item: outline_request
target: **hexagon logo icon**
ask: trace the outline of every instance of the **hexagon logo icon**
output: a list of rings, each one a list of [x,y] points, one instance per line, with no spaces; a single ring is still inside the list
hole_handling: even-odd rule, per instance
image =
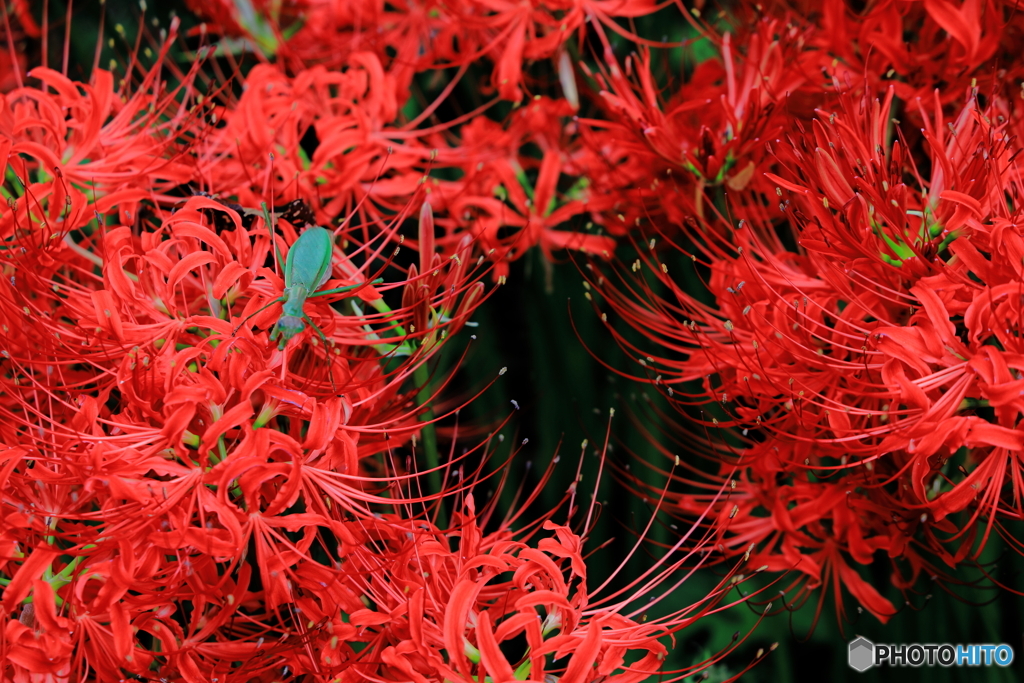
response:
[[[859,672],[863,672],[872,667],[874,663],[874,644],[870,641],[863,637],[859,637],[849,643],[848,662],[850,667]]]

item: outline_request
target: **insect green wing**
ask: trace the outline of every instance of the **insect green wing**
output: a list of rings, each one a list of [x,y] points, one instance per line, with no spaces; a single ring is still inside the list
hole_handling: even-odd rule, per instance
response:
[[[312,294],[322,286],[330,277],[334,244],[332,232],[318,226],[311,226],[302,233],[288,252],[285,267],[285,287],[289,288],[298,285],[304,287],[308,294]]]
[[[311,226],[302,233],[289,250],[285,264],[284,280],[285,284],[282,295],[246,317],[235,329],[233,335],[247,321],[270,306],[280,303],[282,307],[281,314],[270,333],[270,341],[279,341],[278,348],[283,350],[290,339],[301,333],[307,323],[314,328],[326,346],[328,342],[321,331],[306,314],[304,308],[307,299],[314,296],[346,292],[360,288],[364,284],[356,284],[330,290],[318,291],[330,277],[334,245],[334,236],[330,231],[318,226]],[[274,220],[267,206],[264,202],[261,206],[264,221],[274,243]],[[369,284],[380,284],[384,278],[378,278]],[[281,257],[274,244],[275,257]]]

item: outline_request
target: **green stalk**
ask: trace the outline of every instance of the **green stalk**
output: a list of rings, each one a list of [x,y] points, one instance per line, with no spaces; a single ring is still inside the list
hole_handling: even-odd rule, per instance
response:
[[[421,431],[421,439],[427,468],[435,471],[429,473],[427,479],[430,493],[440,493],[442,489],[442,480],[440,471],[436,470],[440,465],[440,460],[435,425],[431,423],[424,425]],[[418,417],[422,420],[427,421],[433,420],[434,415],[429,403],[432,392],[430,386],[430,374],[425,362],[414,371],[414,380],[420,388],[416,398],[423,410]],[[443,505],[439,499],[438,504],[437,525],[442,528],[446,526],[446,515]]]

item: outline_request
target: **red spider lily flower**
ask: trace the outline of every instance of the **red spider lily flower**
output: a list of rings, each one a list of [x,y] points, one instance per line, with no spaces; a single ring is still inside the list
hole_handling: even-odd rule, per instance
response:
[[[171,89],[161,75],[171,42],[166,43],[139,84],[116,87],[114,73],[98,69],[93,72],[92,83],[78,83],[51,69],[37,67],[28,74],[43,87],[23,87],[6,93],[0,119],[0,138],[4,140],[3,156],[24,187],[48,179],[54,172],[61,173],[66,182],[80,189],[88,188],[93,201],[116,193],[127,223],[141,197],[162,198],[169,189],[188,181],[191,170],[181,157],[180,143],[192,135],[198,115],[189,102],[194,95],[193,81],[201,61]],[[172,39],[177,23],[171,26]]]
[[[614,56],[610,46],[605,41],[605,61],[599,79],[604,106],[622,140],[619,144],[641,159],[647,170],[646,182],[629,194],[652,198],[658,205],[655,212],[666,212],[670,220],[679,221],[688,210],[703,216],[704,193],[706,187],[723,185],[741,191],[755,178],[754,168],[763,158],[764,142],[780,132],[782,98],[800,89],[806,80],[801,64],[806,58],[801,48],[804,35],[794,24],[784,28],[776,21],[759,21],[735,37],[727,33],[719,37],[710,34],[721,51],[721,58],[701,62],[686,83],[670,85],[666,96],[656,86],[651,52],[646,50],[628,57],[623,67]],[[680,204],[674,193],[657,189],[660,183],[682,184],[690,202]],[[601,121],[586,122],[600,129],[608,125]],[[658,201],[662,197],[672,197],[671,201]]]
[[[336,582],[338,569],[310,559],[318,528],[328,528],[380,498],[368,457],[401,446],[422,427],[414,397],[421,389],[413,374],[472,313],[482,300],[481,270],[472,268],[468,242],[449,260],[434,254],[425,224],[419,239],[422,275],[413,267],[397,282],[381,285],[370,281],[394,266],[393,227],[367,241],[351,224],[340,230],[345,251],[335,245],[325,288],[355,286],[346,316],[330,306],[331,297],[309,299],[303,310],[312,322],[283,349],[268,336],[280,307],[248,315],[282,294],[281,277],[263,265],[277,247],[284,253],[296,239],[296,228],[278,216],[273,227],[209,198],[196,196],[172,214],[147,203],[145,215],[163,215],[159,228],[139,219],[140,235],[124,225],[100,231],[82,221],[77,244],[50,238],[64,205],[85,209],[82,193],[59,177],[31,186],[24,208],[4,214],[4,273],[0,303],[5,321],[25,320],[26,324],[3,325],[4,388],[0,408],[6,419],[0,433],[6,450],[4,505],[20,511],[4,524],[6,632],[15,645],[31,637],[38,644],[17,663],[18,676],[49,673],[59,678],[90,671],[104,680],[166,667],[192,681],[259,652],[258,639],[293,633],[288,617],[309,580]],[[109,198],[92,206],[105,226],[111,208]],[[403,306],[388,308],[392,289],[404,289]],[[352,613],[354,595],[334,596]],[[338,603],[326,602],[319,609],[336,613]]]
[[[247,89],[238,101],[217,110],[224,126],[204,142],[199,169],[203,187],[215,194],[237,197],[244,206],[256,206],[273,187],[275,205],[284,205],[299,197],[317,199],[313,205],[319,224],[330,225],[350,213],[368,193],[374,199],[360,209],[372,221],[381,218],[378,203],[396,214],[416,191],[424,170],[421,164],[429,157],[429,150],[415,147],[389,155],[390,141],[380,133],[398,114],[393,85],[372,53],[353,54],[345,73],[332,73],[321,67],[311,69],[291,79],[274,67],[262,64],[247,74]],[[303,148],[302,140],[311,135],[317,141],[314,149]],[[381,179],[385,171],[394,179]]]
[[[647,594],[666,584],[675,570],[702,555],[697,549],[681,558],[671,555],[657,561],[640,580],[619,591],[602,596],[587,589],[587,564],[582,553],[586,536],[551,521],[552,511],[515,532],[512,525],[518,515],[499,520],[495,531],[484,531],[494,524],[494,497],[479,513],[470,494],[447,528],[440,528],[427,517],[406,514],[386,515],[349,527],[356,538],[344,564],[364,603],[348,617],[349,643],[362,643],[356,650],[347,649],[339,638],[323,636],[314,649],[320,660],[295,661],[296,672],[320,668],[321,674],[356,680],[363,678],[403,681],[471,681],[486,676],[494,680],[543,680],[552,675],[575,681],[639,681],[659,672],[667,649],[660,640],[715,611],[735,578],[731,572],[707,598],[690,608],[656,619],[636,619],[653,605],[651,600],[631,610]],[[667,672],[686,675],[698,672],[726,654],[722,652],[683,671]],[[509,646],[522,636],[527,644],[516,654],[509,654]],[[541,487],[536,488],[520,510],[533,502]],[[572,503],[576,490],[570,489],[564,502]],[[552,473],[550,467],[542,478],[542,487]]]
[[[748,55],[735,55],[730,33],[721,38],[722,63],[709,59],[698,66],[690,82],[672,92],[672,101],[662,104],[656,91],[651,73],[651,55],[647,50],[622,68],[606,46],[605,54],[608,61],[604,97],[609,107],[632,123],[630,127],[641,132],[650,149],[668,163],[687,170],[708,182],[720,183],[733,165],[756,145],[765,132],[762,110],[772,103],[777,93],[795,90],[803,80],[779,44],[766,41],[764,37],[777,29],[773,24],[764,24],[746,40],[740,39],[735,42],[748,45]],[[711,121],[707,116],[712,111],[720,115],[721,121]],[[796,31],[791,28],[787,42],[795,43]],[[724,88],[714,85],[724,80]]]
[[[745,488],[755,495],[747,496],[739,493],[733,507],[721,506],[720,515],[736,514],[731,537],[722,541],[732,551],[726,554],[739,556],[755,544],[756,552],[750,553],[750,564],[781,572],[793,570],[798,578],[786,586],[786,608],[793,609],[807,600],[814,589],[822,588],[816,613],[820,614],[826,592],[833,592],[841,627],[845,616],[843,594],[848,593],[868,612],[884,623],[896,613],[896,608],[855,570],[856,563],[869,565],[878,551],[889,551],[893,546],[889,529],[894,526],[885,508],[866,497],[852,495],[856,482],[844,478],[841,483],[827,483],[795,480],[791,486],[748,483]],[[913,549],[904,547],[899,559],[927,565]],[[737,506],[741,507],[737,513],[731,511]]]
[[[938,522],[972,503],[981,481],[955,485],[941,469],[960,448],[970,449],[964,468],[1017,449],[1017,433],[1004,409],[992,420],[970,410],[986,405],[987,396],[1013,375],[998,379],[986,370],[998,350],[988,348],[992,325],[973,317],[1007,288],[1018,278],[1015,270],[993,270],[979,254],[999,250],[991,236],[1013,243],[1013,216],[998,197],[1016,173],[1012,143],[996,123],[997,111],[980,112],[972,98],[959,117],[940,133],[941,111],[938,101],[924,134],[933,155],[932,177],[917,200],[894,175],[902,165],[899,144],[883,163],[870,162],[861,178],[826,155],[817,169],[833,169],[819,177],[816,188],[827,198],[838,191],[846,177],[856,189],[835,218],[825,221],[794,216],[792,220],[807,235],[806,248],[822,253],[842,253],[858,279],[840,290],[843,298],[851,298],[877,321],[865,330],[865,344],[879,374],[858,391],[859,401],[847,394],[835,406],[850,413],[854,405],[886,410],[877,414],[880,425],[859,438],[835,421],[832,429],[851,451],[862,439],[880,452],[903,451],[913,467],[907,472],[919,506]],[[820,203],[804,201],[805,195],[795,201],[810,218]],[[874,131],[888,108],[884,105],[874,113]],[[861,244],[855,249],[847,236],[860,232]],[[955,496],[944,495],[947,486],[959,490]],[[904,207],[897,215],[888,207]],[[1008,362],[1000,357],[995,368]],[[997,517],[995,506],[988,513]]]
[[[328,2],[321,0],[303,0],[282,5],[260,1],[218,0],[211,3],[189,2],[192,9],[214,21],[216,30],[232,35],[245,37],[267,57],[276,56],[296,73],[318,64],[336,69],[358,50],[371,50],[397,77],[405,98],[413,73],[453,66],[464,66],[487,55],[494,63],[490,84],[502,99],[518,102],[524,98],[524,66],[527,62],[567,57],[564,44],[584,29],[587,22],[600,22],[616,32],[639,40],[643,40],[619,26],[614,20],[642,17],[656,12],[660,5],[652,0],[562,0],[540,3],[519,3],[502,0],[457,0],[453,2],[395,2],[383,6],[377,2]]]
[[[14,281],[41,288],[37,297],[5,287],[7,309],[14,317],[20,303],[32,303],[22,312],[43,329],[18,330],[5,326],[7,357],[25,373],[32,374],[38,351],[67,356],[68,345],[80,345],[79,358],[88,356],[107,371],[97,377],[100,392],[119,385],[118,392],[135,394],[132,406],[150,405],[144,414],[163,411],[166,419],[179,407],[174,386],[190,386],[185,404],[207,401],[220,405],[213,412],[232,413],[224,402],[233,390],[208,384],[227,380],[240,394],[239,411],[257,389],[276,403],[284,400],[314,414],[318,397],[335,396],[331,382],[349,383],[353,391],[343,397],[348,418],[392,393],[411,370],[388,375],[381,362],[390,356],[413,356],[413,367],[434,352],[445,331],[458,329],[481,300],[478,273],[468,268],[468,244],[461,255],[444,262],[422,255],[428,272],[418,276],[414,268],[403,288],[413,291],[408,308],[389,309],[371,280],[389,238],[379,237],[345,254],[335,253],[332,266],[339,277],[328,279],[325,286],[356,286],[355,294],[379,311],[342,317],[327,304],[329,297],[309,299],[304,309],[323,337],[307,325],[302,338],[294,340],[295,354],[270,349],[248,359],[230,354],[234,344],[241,344],[248,353],[269,345],[268,334],[281,309],[263,305],[280,296],[283,284],[278,276],[261,266],[272,250],[269,230],[258,222],[249,233],[236,213],[219,202],[196,196],[164,221],[163,232],[145,232],[137,241],[126,227],[109,231],[103,243],[104,265],[110,288],[92,289],[102,283],[91,277],[52,288],[52,283],[15,270]],[[235,230],[214,232],[204,210],[226,215]],[[191,418],[174,418],[175,434],[164,432],[175,443]],[[200,371],[209,362],[229,374],[217,379]],[[290,225],[280,220],[292,237],[275,241],[282,251],[295,234]],[[238,323],[248,320],[247,329],[254,325],[263,329],[255,338]],[[266,384],[280,374],[283,384],[271,391]],[[34,253],[29,237],[18,241]],[[313,342],[328,339],[329,348]],[[357,234],[346,233],[351,245]]]
[[[725,449],[717,456],[765,491],[738,509],[733,556],[755,543],[758,560],[807,572],[809,587],[825,581],[826,571],[880,619],[892,613],[877,592],[855,578],[846,556],[866,564],[878,549],[911,565],[910,577],[895,581],[903,589],[922,574],[939,576],[930,557],[952,566],[975,556],[999,516],[1019,517],[1016,485],[999,494],[1005,482],[1013,482],[1019,444],[1014,397],[1013,315],[997,312],[1017,286],[1016,268],[996,268],[993,255],[1014,242],[1014,217],[1001,197],[1015,191],[1015,142],[1005,133],[1010,119],[1001,100],[981,111],[972,93],[958,117],[946,124],[941,101],[919,103],[926,125],[920,142],[931,174],[925,181],[904,137],[891,139],[890,97],[878,102],[842,97],[836,110],[825,110],[803,133],[772,144],[779,173],[770,173],[796,250],[779,237],[772,212],[756,193],[733,192],[727,211],[740,225],[724,230],[696,220],[684,226],[686,242],[663,233],[657,239],[701,264],[714,305],[685,290],[651,245],[622,280],[590,279],[612,311],[662,349],[654,351],[622,342],[629,352],[644,358],[646,379],[664,388],[679,408],[702,406],[705,428],[732,427],[759,434],[732,453]],[[702,501],[679,496],[678,509],[692,513]],[[668,287],[669,297],[655,296],[648,277]],[[833,503],[845,499],[842,524]],[[978,518],[991,525],[978,540]]]
[[[345,73],[335,73],[316,66],[290,78],[275,67],[262,64],[247,75],[248,87],[239,100],[217,109],[224,126],[204,142],[200,155],[201,186],[211,194],[236,197],[245,205],[254,206],[271,192],[274,205],[286,205],[300,197],[311,202],[318,224],[327,225],[350,222],[379,234],[390,222],[407,218],[412,204],[428,200],[442,234],[433,243],[441,247],[445,256],[460,255],[462,237],[459,225],[448,219],[447,198],[458,193],[460,186],[430,177],[433,168],[457,168],[466,161],[467,152],[439,135],[450,127],[444,124],[433,134],[404,129],[396,124],[398,87],[371,52],[351,54]]]
[[[486,531],[492,511],[477,515],[470,490],[483,482],[483,465],[465,478],[462,463],[485,459],[475,448],[425,473],[458,472],[443,488],[416,494],[422,476],[409,472],[416,437],[435,417],[426,408],[444,389],[448,375],[430,378],[425,364],[485,299],[479,245],[461,233],[477,230],[483,243],[492,225],[460,222],[458,202],[500,183],[515,214],[502,227],[521,228],[523,243],[604,255],[615,245],[610,237],[555,230],[561,223],[590,211],[584,186],[560,193],[558,182],[580,168],[574,127],[561,125],[576,105],[536,101],[515,113],[505,145],[465,144],[474,131],[466,119],[422,130],[397,126],[400,84],[412,68],[381,57],[391,45],[342,50],[344,69],[310,68],[289,77],[272,65],[253,69],[238,100],[213,92],[216,105],[201,107],[192,87],[198,63],[169,90],[161,78],[168,47],[134,89],[99,71],[89,86],[45,68],[34,72],[42,87],[22,87],[7,97],[0,118],[0,155],[22,187],[0,222],[2,245],[0,390],[0,547],[3,676],[18,681],[171,677],[193,683],[300,675],[424,680],[545,679],[639,681],[661,671],[671,636],[722,607],[738,578],[732,573],[694,606],[646,620],[653,591],[673,589],[707,555],[674,547],[625,588],[590,590],[583,549],[594,510],[589,508],[581,531],[542,519],[513,532],[513,517]],[[554,56],[570,32],[553,24],[654,9],[653,4],[591,1],[565,5],[571,14],[485,3],[476,30],[487,50],[504,43],[524,59]],[[399,263],[399,233],[418,207],[417,264]],[[475,171],[460,182],[427,182],[433,162]],[[519,92],[519,56],[496,67]],[[447,497],[459,512],[448,525],[435,514]],[[324,253],[302,252],[315,222]],[[323,259],[314,282],[304,280],[305,259]],[[517,638],[529,644],[518,660],[501,648]],[[194,181],[203,191],[180,202],[181,188]],[[537,159],[519,153],[527,140],[542,149]],[[720,656],[669,674],[697,673]],[[576,484],[565,496],[573,518]],[[281,44],[276,26],[263,42]]]
[[[492,55],[495,62],[491,83],[502,99],[518,102],[524,97],[523,87],[524,82],[523,67],[525,62],[551,58],[558,54],[564,42],[589,21],[625,33],[614,21],[615,18],[635,18],[654,13],[659,5],[651,0],[634,0],[626,3],[613,0],[563,0],[556,2],[532,3],[517,3],[504,0],[469,0],[462,19],[471,31],[480,32],[476,42]]]
[[[459,3],[430,2],[420,3],[402,1],[385,5],[370,0],[341,3],[318,0],[296,0],[286,3],[256,2],[225,0],[204,3],[189,1],[190,9],[210,21],[204,30],[250,41],[246,47],[257,50],[266,57],[273,58],[292,73],[299,74],[305,69],[320,66],[338,71],[356,52],[371,52],[397,80],[396,94],[404,101],[409,95],[409,85],[414,74],[427,69],[439,68],[459,57],[460,42],[468,37],[458,21],[451,18],[462,10]],[[463,43],[460,49],[475,53],[474,47]],[[221,49],[239,49],[227,42],[220,44]]]
[[[5,662],[12,676],[115,679],[124,675],[239,680],[272,672],[357,672],[380,661],[404,676],[423,667],[465,679],[481,669],[503,676],[511,666],[496,644],[525,632],[533,647],[527,660],[539,677],[553,669],[572,681],[610,675],[633,681],[659,669],[666,647],[658,640],[705,614],[726,596],[726,583],[694,609],[642,624],[620,592],[599,601],[585,592],[581,539],[562,526],[531,548],[504,528],[486,537],[471,507],[443,533],[426,518],[380,517],[368,506],[423,505],[451,491],[396,498],[411,478],[389,463],[381,473],[363,465],[368,455],[390,454],[420,428],[403,388],[412,368],[437,348],[439,329],[458,329],[481,297],[467,254],[443,264],[431,249],[430,210],[421,213],[420,274],[410,267],[402,309],[342,316],[322,302],[310,303],[308,313],[328,341],[317,345],[311,332],[295,336],[282,352],[267,334],[273,308],[248,321],[246,313],[280,293],[280,277],[262,265],[275,248],[294,246],[295,228],[281,217],[246,227],[238,211],[200,195],[137,237],[126,227],[109,229],[97,249],[104,280],[82,266],[93,261],[74,248],[58,250],[59,266],[43,273],[24,273],[50,246],[28,230],[10,230],[8,267],[20,286],[2,283],[5,315],[23,305],[31,325],[4,328],[3,442],[4,504],[3,546],[5,648],[33,643]],[[387,234],[364,243],[350,226],[347,250],[334,255],[335,285],[363,284],[362,301],[373,306],[390,287],[371,283]],[[425,665],[390,639],[426,619],[434,624]],[[496,562],[508,565],[518,577],[489,589],[465,583]],[[645,592],[678,566],[675,559],[656,564],[637,591]],[[464,551],[441,553],[457,533]],[[396,371],[385,367],[405,352],[413,355]],[[623,665],[627,651],[646,653],[639,662]],[[408,601],[405,609],[380,610],[389,600]],[[560,618],[538,623],[538,609]],[[495,607],[472,625],[485,603]]]
[[[946,0],[915,0],[908,2],[869,2],[860,11],[836,2],[821,7],[812,3],[766,3],[757,5],[758,12],[796,22],[810,29],[806,41],[807,63],[815,66],[807,73],[814,76],[822,69],[839,76],[845,87],[848,81],[859,84],[866,78],[871,92],[879,93],[892,86],[902,100],[912,101],[919,97],[930,97],[937,88],[945,105],[955,106],[961,92],[975,82],[986,91],[1004,90],[1013,78],[1008,71],[1017,69],[1016,48],[1023,25],[1017,2],[998,0],[968,0],[964,2],[950,2]],[[913,41],[906,41],[907,33],[912,33]]]
[[[589,215],[602,206],[591,202],[585,181],[580,181],[563,196],[556,191],[562,176],[575,177],[580,169],[577,160],[580,151],[569,130],[559,135],[563,128],[562,117],[572,114],[566,103],[540,98],[518,111],[506,129],[485,119],[478,119],[463,128],[463,144],[479,162],[468,166],[464,187],[449,200],[449,213],[475,237],[482,251],[496,261],[494,277],[507,276],[509,262],[519,257],[536,244],[550,260],[555,251],[569,249],[607,258],[614,251],[615,241],[612,237],[558,229],[575,218]],[[540,160],[519,154],[519,150],[531,141],[542,149]]]
[[[561,196],[556,190],[564,176],[576,177],[581,168],[579,158],[585,154],[574,137],[568,119],[573,113],[566,103],[540,98],[513,113],[506,127],[478,116],[442,140],[439,131],[421,134],[392,125],[396,112],[391,85],[373,55],[364,53],[353,55],[350,70],[340,75],[315,67],[291,79],[270,65],[255,68],[248,77],[249,87],[238,102],[221,110],[224,126],[203,145],[201,168],[205,189],[252,205],[268,186],[279,188],[274,204],[285,204],[300,196],[314,196],[317,221],[327,226],[352,211],[361,225],[385,224],[411,202],[427,197],[441,233],[435,241],[447,255],[455,254],[466,232],[475,237],[475,247],[496,262],[495,278],[507,275],[507,262],[538,244],[549,258],[554,250],[573,249],[596,255],[611,254],[615,243],[610,237],[560,230],[565,223],[603,208],[602,201],[591,203],[583,182]],[[457,171],[464,179],[457,181],[440,181],[430,175],[439,168]],[[519,150],[530,142],[542,148],[541,160],[521,155]],[[299,142],[312,134],[317,147],[307,152]]]
[[[812,626],[817,623],[827,594],[832,593],[841,629],[846,618],[846,593],[856,599],[858,612],[866,611],[884,623],[898,611],[856,568],[884,557],[892,564],[894,583],[910,606],[921,580],[953,582],[933,558],[942,553],[935,531],[948,533],[957,529],[949,524],[925,524],[915,514],[897,515],[885,491],[875,485],[872,468],[839,472],[810,468],[798,469],[791,464],[810,450],[775,438],[758,444],[744,438],[747,447],[735,450],[707,433],[700,435],[680,425],[646,436],[661,454],[667,467],[649,458],[633,457],[630,461],[676,483],[680,490],[666,492],[647,483],[643,475],[619,466],[620,479],[639,496],[664,498],[664,508],[684,520],[698,519],[713,537],[708,546],[715,554],[709,561],[733,561],[738,557],[763,570],[785,572],[780,609],[795,610],[820,592]],[[688,463],[672,453],[674,448],[690,447],[693,458]],[[710,471],[699,464],[705,458],[719,471]]]
[[[238,12],[240,3],[220,1],[216,4],[220,15],[234,11],[234,19],[222,24],[221,30],[230,35],[247,37],[261,53],[297,76],[311,67],[322,66],[334,71],[342,70],[355,53],[373,53],[395,84],[395,96],[403,106],[412,94],[411,82],[417,73],[463,65],[481,55],[478,36],[467,30],[466,9],[463,2],[410,2],[406,0],[384,4],[371,0],[340,3],[320,0],[305,0],[277,6],[258,3],[255,12]],[[210,15],[204,7],[197,8],[200,14]],[[240,20],[244,25],[232,28]]]
[[[5,453],[6,470],[18,485],[4,490],[29,494],[17,508],[40,511],[5,524],[6,534],[20,533],[19,548],[27,550],[33,538],[40,546],[0,568],[11,576],[3,606],[19,619],[6,629],[15,644],[31,636],[34,648],[8,663],[19,674],[76,671],[106,680],[126,671],[136,675],[180,676],[188,682],[213,677],[239,681],[263,672],[411,680],[471,680],[484,673],[505,678],[513,669],[535,681],[554,671],[571,680],[642,680],[662,668],[664,638],[716,610],[734,583],[732,572],[698,605],[657,619],[636,620],[652,603],[631,607],[690,560],[699,563],[699,552],[657,561],[636,584],[602,597],[587,590],[581,537],[574,531],[541,518],[516,534],[506,518],[493,533],[482,531],[493,511],[476,514],[471,496],[446,530],[438,529],[428,514],[371,514],[365,503],[409,510],[429,500],[405,493],[408,477],[391,477],[387,497],[358,492],[361,478],[332,473],[311,457],[297,458],[310,445],[297,443],[278,427],[255,430],[211,469],[175,461],[171,448],[148,456],[145,448],[120,446],[140,438],[139,430],[126,438],[79,435],[71,453],[86,453],[88,442],[110,444],[104,453],[93,452],[83,485],[74,483],[82,461],[23,449]],[[524,633],[530,650],[512,663],[497,645]],[[205,434],[192,457],[203,463]],[[645,655],[627,666],[624,658],[631,652]],[[698,672],[711,662],[702,662],[681,673]],[[32,477],[42,477],[43,486],[26,486]],[[46,500],[49,491],[65,494],[61,500]],[[477,482],[482,469],[459,481]],[[565,495],[571,510],[575,486]],[[28,656],[39,649],[47,662]],[[546,534],[533,543],[542,522]]]

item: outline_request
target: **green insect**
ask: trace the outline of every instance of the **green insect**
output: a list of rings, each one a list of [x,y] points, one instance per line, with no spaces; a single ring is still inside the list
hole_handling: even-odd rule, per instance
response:
[[[284,274],[285,284],[282,295],[250,315],[236,327],[235,332],[249,319],[276,303],[282,303],[282,314],[271,330],[270,341],[279,341],[279,349],[283,350],[291,338],[302,332],[307,322],[317,333],[327,348],[327,341],[322,332],[304,311],[305,301],[310,298],[346,292],[371,284],[380,284],[384,279],[379,278],[371,282],[324,290],[318,290],[330,278],[334,243],[333,234],[321,226],[309,226],[302,233],[289,250],[285,263]],[[274,241],[274,226],[267,206],[265,202],[261,206],[264,219]],[[275,255],[280,263],[280,255],[274,243]]]

